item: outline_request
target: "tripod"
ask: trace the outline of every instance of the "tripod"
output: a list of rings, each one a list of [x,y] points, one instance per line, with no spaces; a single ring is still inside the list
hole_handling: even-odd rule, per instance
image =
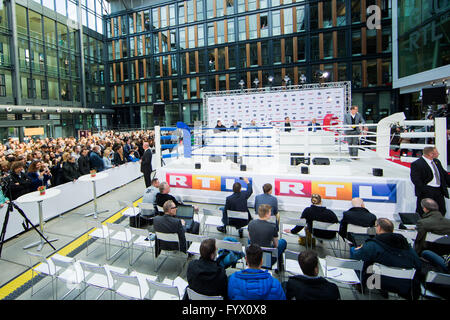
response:
[[[0,258],[1,256],[2,250],[6,233],[7,226],[9,219],[10,212],[12,212],[14,208],[18,211],[21,216],[25,219],[27,227],[29,225],[31,225],[34,229],[38,234],[39,234],[41,238],[47,242],[55,251],[56,249],[45,237],[36,227],[29,219],[20,207],[19,207],[11,200],[10,200],[5,216],[2,229],[0,236]],[[28,229],[24,225],[25,231]]]

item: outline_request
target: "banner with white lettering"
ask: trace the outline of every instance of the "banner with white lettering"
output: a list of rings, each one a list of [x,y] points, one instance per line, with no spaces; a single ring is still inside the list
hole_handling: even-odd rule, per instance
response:
[[[272,91],[242,95],[218,96],[207,96],[206,100],[208,117],[208,127],[215,127],[217,120],[221,120],[226,127],[230,127],[233,119],[236,119],[241,126],[245,127],[250,125],[251,121],[255,120],[257,126],[273,126],[272,121],[282,121],[287,115],[292,120],[303,120],[303,124],[307,124],[312,118],[316,118],[320,124],[323,118],[328,114],[332,114],[340,120],[343,120],[345,109],[345,88],[318,88],[316,89],[283,91]]]
[[[359,197],[364,200],[368,209],[379,217],[387,217],[394,220],[394,214],[401,212],[413,212],[415,208],[415,201],[404,201],[414,196],[413,184],[407,179],[382,179],[369,177],[363,178],[346,177],[330,179],[313,175],[309,175],[307,179],[284,175],[270,175],[252,174],[249,180],[252,185],[253,193],[249,200],[249,205],[253,205],[255,195],[262,193],[262,186],[266,183],[271,183],[273,187],[273,195],[277,197],[281,210],[297,211],[301,212],[305,208],[311,205],[310,199],[312,194],[316,193],[321,195],[324,206],[333,210],[346,210],[350,208],[352,198]],[[171,188],[171,194],[189,197],[199,202],[223,204],[227,196],[231,194],[234,182],[239,181],[245,191],[248,186],[240,178],[246,173],[226,174],[215,172],[199,174],[195,171],[163,168],[158,173],[158,178],[162,181],[167,181]]]

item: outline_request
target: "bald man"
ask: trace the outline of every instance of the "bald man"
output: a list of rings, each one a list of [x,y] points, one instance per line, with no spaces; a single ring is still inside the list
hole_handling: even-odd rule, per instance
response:
[[[152,159],[152,152],[151,150],[148,142],[144,142],[143,145],[144,153],[141,159],[141,167],[140,169],[144,176],[144,179],[146,188],[147,188],[151,185]]]
[[[340,228],[339,233],[342,237],[347,239],[352,242],[352,237],[347,234],[347,225],[350,224],[359,226],[364,227],[374,227],[377,217],[373,214],[368,211],[365,207],[364,201],[360,198],[353,198],[352,201],[352,208],[351,208],[343,213],[343,217],[340,223]]]

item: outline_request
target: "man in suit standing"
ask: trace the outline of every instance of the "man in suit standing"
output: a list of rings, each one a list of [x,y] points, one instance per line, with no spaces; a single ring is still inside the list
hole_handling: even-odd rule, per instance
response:
[[[449,198],[448,188],[450,185],[450,177],[447,172],[442,166],[440,161],[438,160],[439,154],[438,150],[434,147],[425,147],[423,151],[423,156],[412,163],[410,174],[411,180],[415,187],[415,194],[417,198],[416,208],[416,212],[422,216],[424,212],[421,206],[421,200],[425,198],[430,198],[436,201],[439,207],[439,211],[444,217],[446,213],[445,201],[444,197]]]
[[[362,116],[358,111],[358,106],[355,105],[350,107],[350,113],[344,114],[344,125],[351,125],[351,127],[345,129],[345,132],[348,137],[347,140],[349,147],[349,153],[353,160],[357,160],[358,152],[359,139],[358,135],[361,133],[361,129],[360,124],[366,124]],[[356,137],[351,137],[355,135]]]
[[[146,187],[147,188],[151,185],[152,159],[152,152],[149,146],[149,142],[144,142],[143,145],[144,150],[145,150],[141,160],[141,166],[140,171],[143,173]]]

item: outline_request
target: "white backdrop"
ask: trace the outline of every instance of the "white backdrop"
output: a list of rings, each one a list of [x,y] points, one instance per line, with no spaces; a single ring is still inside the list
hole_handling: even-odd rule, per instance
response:
[[[345,87],[340,88],[322,88],[302,90],[282,91],[273,91],[257,93],[239,94],[234,95],[206,96],[207,111],[208,117],[208,127],[215,127],[217,120],[221,120],[226,127],[230,127],[234,118],[244,127],[249,125],[252,119],[259,126],[272,126],[271,121],[283,121],[286,116],[289,116],[291,120],[301,120],[310,121],[312,118],[323,119],[326,114],[332,114],[341,120],[343,120],[345,109]],[[320,124],[323,121],[317,120]]]

